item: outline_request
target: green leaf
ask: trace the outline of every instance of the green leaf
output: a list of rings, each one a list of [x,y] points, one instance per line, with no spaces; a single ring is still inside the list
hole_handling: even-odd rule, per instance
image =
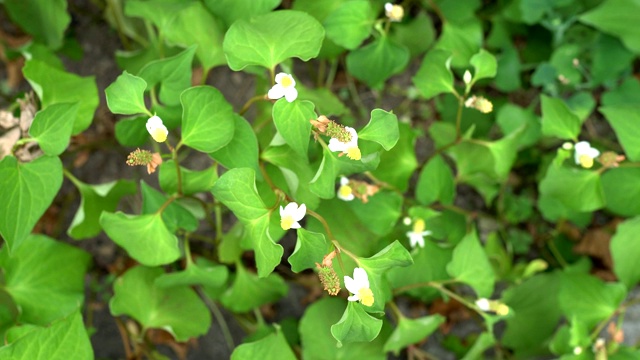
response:
[[[424,205],[429,205],[437,201],[444,204],[452,204],[455,197],[455,180],[451,169],[440,155],[436,155],[425,165],[420,173],[416,187],[416,199]]]
[[[146,81],[142,78],[136,76],[124,71],[116,80],[105,89],[107,105],[112,113],[129,115],[140,114],[145,114],[148,112],[144,100],[144,92],[147,87]]]
[[[248,168],[236,168],[228,171],[220,177],[214,186],[212,192],[215,197],[232,211],[237,218],[245,225],[247,233],[255,253],[259,277],[265,277],[271,273],[275,267],[279,264],[284,251],[281,245],[274,243],[269,232],[270,211],[266,207],[258,193],[255,184],[255,172]]]
[[[3,205],[0,209],[0,234],[11,251],[18,248],[50,205],[61,186],[63,178],[61,161],[56,157],[43,156],[29,163],[19,163],[14,156],[6,156],[0,162],[0,201]]]
[[[323,234],[308,231],[303,228],[297,230],[298,237],[294,251],[289,257],[288,261],[291,265],[292,271],[297,273],[306,269],[313,269],[316,263],[321,263],[323,258],[329,251],[329,243]]]
[[[444,323],[446,319],[440,315],[433,315],[415,319],[411,319],[404,317],[400,317],[397,326],[385,344],[384,349],[385,353],[391,351],[398,355],[401,349],[413,344],[420,342],[435,331],[440,325]]]
[[[477,19],[473,19],[460,24],[455,24],[447,21],[443,25],[442,32],[435,46],[435,49],[441,49],[451,52],[451,65],[455,68],[467,67],[471,58],[480,50],[483,38],[483,31],[481,23]]]
[[[182,143],[200,151],[209,153],[219,150],[230,142],[234,134],[234,130],[233,109],[218,90],[209,86],[199,86],[185,90],[181,95],[181,102],[183,106],[182,131]]]
[[[139,75],[142,80],[146,82],[146,90],[150,90],[160,83],[159,100],[166,105],[179,105],[181,93],[191,86],[192,74],[192,65],[194,53],[196,52],[196,46],[192,46],[174,56],[149,62],[140,70]]]
[[[601,280],[591,275],[578,273],[565,273],[559,293],[559,301],[561,308],[566,316],[584,322],[587,328],[591,328],[600,322],[606,320],[613,314],[624,299],[627,293],[624,285],[620,283],[605,283]]]
[[[447,272],[458,281],[463,282],[471,286],[475,291],[478,297],[490,297],[493,291],[495,280],[495,275],[484,250],[481,245],[475,229],[466,235],[459,244],[455,247],[452,260],[447,267]]]
[[[129,215],[119,212],[115,213],[103,212],[99,220],[102,227],[107,235],[117,244],[126,250],[130,256],[144,265],[149,266],[155,266],[167,264],[179,259],[181,255],[176,236],[168,230],[162,218],[162,215],[158,213],[147,215]]]
[[[595,27],[601,31],[620,38],[628,48],[636,53],[640,53],[640,31],[636,28],[631,28],[626,25],[637,23],[640,19],[640,3],[636,1],[632,1],[624,2],[608,0],[603,2],[599,6],[580,16],[581,21]]]
[[[258,141],[251,125],[241,115],[233,114],[234,126],[234,132],[233,137],[227,145],[220,149],[209,154],[214,159],[219,162],[225,167],[229,169],[234,168],[246,167],[251,168],[258,172],[260,171],[258,163],[259,155],[259,150]]]
[[[115,137],[120,145],[130,147],[139,147],[145,144],[149,139],[149,134],[146,128],[146,122],[150,118],[146,115],[136,117],[123,119],[120,119],[115,125]]]
[[[327,16],[323,22],[326,33],[326,37],[338,45],[350,50],[356,49],[363,41],[369,37],[374,21],[374,16],[369,1],[365,0],[356,0],[352,1],[344,2]]]
[[[142,214],[147,214],[151,215],[157,213],[162,209],[162,220],[168,231],[173,234],[180,228],[190,232],[197,230],[198,222],[194,215],[183,207],[176,201],[172,201],[166,205],[170,198],[142,181],[141,180],[142,207]]]
[[[592,59],[592,64],[591,68],[592,78],[595,86],[604,82],[615,81],[620,75],[623,72],[630,67],[635,55],[625,47],[619,38],[610,36],[600,33],[597,37],[591,53]],[[609,105],[603,101],[602,105]]]
[[[217,265],[203,258],[198,258],[196,263],[190,262],[185,270],[161,275],[155,279],[154,284],[160,288],[168,288],[184,286],[192,286],[201,285],[214,288],[218,288],[226,284],[228,276],[228,270],[226,266]]]
[[[55,50],[61,47],[63,43],[65,31],[70,22],[71,18],[67,10],[67,2],[63,0],[3,0],[4,6],[10,17],[14,21],[24,30],[33,36],[36,41],[44,43],[50,48]]]
[[[209,192],[217,179],[217,176],[215,167],[210,167],[204,170],[196,171],[180,167],[182,180],[182,194],[187,195],[192,195],[201,192]],[[178,192],[178,184],[176,164],[172,159],[163,163],[159,168],[158,180],[161,188],[165,193],[174,194]]]
[[[407,48],[397,43],[389,37],[383,36],[362,47],[352,51],[347,55],[346,62],[348,71],[356,78],[362,81],[372,88],[377,89],[383,87],[385,81],[391,76],[399,73],[405,68],[408,63],[410,54]]]
[[[537,143],[541,136],[541,130],[540,119],[534,114],[532,110],[521,108],[513,104],[507,103],[500,108],[497,114],[496,121],[501,130],[504,134],[510,134],[524,127],[524,129],[517,140],[519,148],[529,147]]]
[[[465,357],[461,360],[474,360],[482,357],[485,351],[496,344],[496,340],[493,333],[486,332],[482,332],[478,337],[473,345],[465,355]]]
[[[425,52],[431,47],[435,39],[436,33],[431,19],[424,11],[420,11],[417,15],[409,21],[395,24],[391,27],[391,32],[390,36],[398,43],[404,45],[410,52],[411,58],[416,57]],[[416,34],[420,34],[420,36],[416,36]]]
[[[236,274],[232,285],[227,290],[220,299],[221,303],[229,310],[238,313],[244,313],[263,305],[274,302],[278,300],[287,294],[288,287],[284,281],[279,275],[272,273],[265,277],[259,277],[247,271],[239,261],[236,265]]]
[[[296,88],[298,91],[298,99],[303,100],[308,100],[313,103],[316,107],[317,112],[323,114],[328,117],[335,116],[340,116],[349,114],[350,111],[335,93],[331,90],[327,88],[306,88],[302,83],[297,83]]]
[[[50,106],[36,113],[31,126],[29,130],[29,134],[38,141],[40,147],[45,154],[52,156],[60,155],[67,148],[71,134],[73,123],[66,120],[77,116],[78,103],[58,103]]]
[[[297,358],[291,349],[283,333],[277,325],[276,327],[276,331],[273,333],[257,341],[243,344],[236,347],[231,355],[231,360],[251,360],[255,359],[270,360],[296,360]]]
[[[296,57],[304,61],[314,58],[318,55],[324,36],[324,30],[321,24],[311,16],[303,12],[291,10],[282,10],[260,15],[247,20],[241,19],[232,24],[224,38],[223,48],[230,68],[235,71],[243,70],[246,66],[255,65],[262,66],[269,69],[274,69],[276,65],[292,57]]]
[[[640,121],[640,116],[638,113],[640,107],[631,105],[626,105],[622,106],[602,107],[598,109],[606,118],[613,128],[629,160],[634,161],[640,161],[640,131],[637,126]]]
[[[54,322],[51,326],[40,328],[39,327],[33,330],[6,346],[0,347],[0,358],[10,360],[28,359],[31,360],[78,360],[93,359],[94,355],[90,340],[81,315],[79,311],[76,311],[67,317],[59,321]]]
[[[391,150],[396,144],[398,142],[399,136],[398,120],[396,115],[391,112],[387,112],[380,109],[374,109],[371,113],[370,121],[358,134],[359,139],[373,141],[381,145],[387,151]]]
[[[332,199],[335,195],[335,183],[337,175],[338,160],[328,148],[323,148],[323,158],[315,175],[309,184],[310,190],[321,198],[326,199]]]
[[[165,30],[165,34],[167,41],[171,44],[183,47],[189,47],[193,45],[197,45],[196,54],[206,72],[210,69],[216,66],[226,64],[226,60],[222,49],[222,45],[224,32],[216,19],[207,10],[202,3],[198,1],[194,1],[175,15]]]
[[[637,260],[640,255],[640,250],[637,245],[637,235],[640,230],[640,218],[636,217],[627,220],[617,226],[616,233],[611,239],[610,248],[613,260],[615,273],[618,279],[630,290],[640,281],[640,269],[637,265]]]
[[[249,19],[257,15],[267,13],[276,8],[280,4],[281,0],[204,0],[205,5],[218,17],[222,19],[227,26],[231,26],[236,20],[243,19]]]
[[[13,250],[10,256],[7,246],[0,251],[0,267],[4,269],[5,289],[13,298],[21,310],[19,322],[44,326],[75,311],[82,304],[84,297],[85,273],[89,266],[91,259],[90,255],[81,250],[57,241],[43,235],[31,235],[24,240],[22,247]]]
[[[111,212],[115,211],[121,198],[126,195],[134,194],[137,190],[135,183],[127,180],[120,180],[97,185],[90,185],[82,182],[74,177],[70,177],[71,180],[78,189],[80,193],[81,199],[80,205],[67,232],[73,238],[77,240],[90,238],[98,235],[102,230],[98,220],[103,211]]]
[[[640,189],[635,182],[640,176],[640,168],[634,167],[620,167],[608,169],[601,177],[602,187],[607,209],[619,215],[630,217],[640,215]]]
[[[605,204],[605,200],[600,178],[599,172],[572,168],[568,168],[551,164],[546,175],[539,184],[539,190],[542,195],[556,199],[569,209],[579,212],[584,212],[593,211],[602,208]]]
[[[280,99],[274,104],[272,112],[275,126],[286,142],[290,147],[306,160],[312,125],[309,121],[317,118],[313,103],[306,101],[295,101],[290,103],[284,99]]]
[[[496,76],[497,70],[497,62],[494,56],[482,48],[478,53],[472,56],[470,60],[470,64],[474,67],[474,73],[473,75],[472,84],[481,79],[492,78]]]
[[[380,164],[372,173],[376,178],[393,186],[402,191],[406,191],[409,185],[409,180],[418,166],[415,149],[417,135],[410,125],[405,123],[398,123],[399,134],[399,138],[397,143],[390,151],[382,153],[380,157]]]
[[[387,235],[393,229],[401,215],[403,199],[398,193],[389,191],[381,191],[368,198],[368,202],[356,201],[349,202],[348,205],[362,224],[367,224],[368,229],[376,235],[381,236]]]
[[[289,187],[291,196],[299,202],[306,204],[308,208],[316,209],[320,201],[317,195],[310,191],[310,187],[305,185],[310,182],[314,175],[314,171],[308,163],[307,157],[303,158],[292,150],[288,145],[281,146],[269,146],[261,155],[262,159],[278,167],[287,182],[287,186]]]
[[[92,122],[94,113],[99,103],[98,92],[94,77],[82,77],[53,68],[42,62],[35,60],[28,60],[23,68],[23,73],[25,77],[29,82],[40,99],[42,104],[42,110],[50,105],[60,103],[78,103],[77,116],[66,121],[73,121],[73,126],[72,135],[76,135],[88,128]]]
[[[370,342],[377,337],[381,330],[383,321],[372,316],[366,312],[361,304],[354,302],[349,302],[345,311],[341,319],[335,324],[331,326],[331,333],[338,342],[338,347],[353,342]]]
[[[560,139],[575,140],[580,132],[581,124],[580,120],[577,115],[574,114],[561,99],[551,98],[541,94],[542,120],[542,133],[546,136],[553,136]]]
[[[113,316],[126,315],[131,317],[140,322],[144,330],[152,328],[162,329],[172,334],[177,341],[185,341],[193,337],[197,337],[206,333],[211,325],[211,316],[209,311],[195,291],[187,286],[177,286],[166,289],[155,285],[155,280],[164,273],[161,268],[150,268],[142,266],[137,266],[131,269],[114,281],[114,294],[109,303],[110,311]]]
[[[435,49],[428,52],[424,58],[418,71],[412,79],[413,83],[418,89],[424,98],[429,99],[441,93],[447,93],[456,94],[453,84],[453,75],[450,69],[451,52],[439,49]]]

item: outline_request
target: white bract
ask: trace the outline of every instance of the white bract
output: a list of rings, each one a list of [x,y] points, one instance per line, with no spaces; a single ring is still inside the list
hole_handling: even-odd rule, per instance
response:
[[[300,228],[301,226],[298,222],[305,216],[306,212],[306,205],[302,203],[299,207],[296,202],[292,202],[285,206],[284,209],[281,205],[280,207],[281,226],[283,230],[296,229]]]
[[[415,248],[417,244],[420,248],[424,248],[424,236],[432,235],[432,231],[425,231],[425,221],[421,219],[417,219],[414,223],[413,230],[406,233],[409,238],[411,248]]]
[[[485,311],[485,312],[490,310],[490,303],[488,299],[484,298],[479,298],[481,299],[476,300],[475,304],[480,310]]]
[[[269,90],[267,95],[269,99],[279,99],[283,97],[283,95],[288,102],[292,102],[297,99],[298,93],[295,88],[296,82],[290,74],[280,73],[275,76],[275,80],[276,84]]]
[[[163,124],[163,122],[160,117],[154,115],[147,120],[146,127],[149,133],[155,141],[161,143],[166,141],[168,134],[168,130]]]
[[[337,195],[339,199],[346,201],[352,201],[355,197],[353,193],[353,189],[348,185],[349,183],[349,179],[345,177],[341,177],[340,180],[340,187],[338,190]]]
[[[600,153],[597,149],[593,148],[589,143],[590,142],[582,141],[577,143],[574,147],[575,153],[574,155],[576,164],[580,165],[585,168],[591,168],[594,163],[594,159],[598,157]]]
[[[385,6],[385,13],[389,20],[393,22],[400,22],[402,19],[404,15],[404,11],[403,7],[399,5],[395,5],[391,3],[386,3]]]
[[[471,73],[467,70],[466,70],[463,76],[463,82],[464,80],[465,84],[469,84],[471,82],[472,78],[472,77]]]
[[[347,157],[354,160],[361,160],[361,153],[358,147],[358,137],[357,133],[354,128],[349,127],[345,127],[345,130],[351,135],[351,139],[347,142],[343,142],[336,138],[331,138],[328,147],[330,151],[337,152],[346,153]]]
[[[348,301],[360,301],[364,305],[368,306],[372,306],[374,302],[374,296],[370,288],[368,276],[365,270],[359,267],[354,269],[354,273],[353,278],[348,276],[344,276],[345,287],[352,295],[348,297]]]

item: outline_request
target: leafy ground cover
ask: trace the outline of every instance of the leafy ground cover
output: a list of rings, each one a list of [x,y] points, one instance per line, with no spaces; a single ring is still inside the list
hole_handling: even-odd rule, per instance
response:
[[[4,64],[0,121],[0,332],[4,338],[0,359],[166,358],[303,359],[370,358],[636,359],[639,351],[626,314],[636,302],[639,200],[638,81],[635,76],[638,37],[633,27],[640,7],[635,1],[593,0],[532,1],[424,0],[394,4],[375,0],[113,0],[95,1],[3,0],[0,57]]]

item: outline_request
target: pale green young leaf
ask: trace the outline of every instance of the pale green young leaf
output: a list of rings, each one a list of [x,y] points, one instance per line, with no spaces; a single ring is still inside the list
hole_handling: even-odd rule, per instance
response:
[[[115,211],[121,198],[126,195],[134,194],[137,190],[135,183],[127,180],[120,180],[97,185],[90,185],[82,182],[74,178],[70,178],[79,191],[81,198],[80,205],[67,232],[69,236],[77,240],[90,238],[98,235],[102,230],[98,220],[103,211],[111,212]]]
[[[329,251],[329,243],[323,234],[312,232],[301,228],[296,231],[298,236],[294,252],[289,256],[288,261],[291,265],[292,271],[296,273],[306,269],[313,269],[316,263],[321,263],[323,258]]]
[[[640,122],[640,107],[627,104],[623,106],[618,106],[602,107],[598,109],[606,118],[615,131],[616,135],[622,146],[628,159],[632,161],[640,161],[640,129],[637,127]]]
[[[575,140],[580,132],[581,122],[577,115],[575,115],[561,99],[553,98],[541,95],[542,119],[542,133],[546,136],[552,136],[560,139]]]
[[[258,172],[260,171],[258,163],[259,155],[259,150],[258,141],[251,125],[241,115],[233,114],[234,126],[234,132],[233,137],[229,143],[222,148],[209,154],[214,159],[228,169],[243,167],[251,168]]]
[[[402,45],[397,43],[388,36],[383,36],[360,48],[352,51],[347,55],[346,62],[348,71],[356,78],[362,81],[372,88],[379,89],[383,87],[386,80],[392,76],[399,73],[405,68],[408,63],[410,54],[408,49]]]
[[[46,44],[50,48],[56,50],[63,45],[64,35],[65,30],[71,21],[71,17],[67,11],[67,2],[63,0],[3,0],[4,6],[10,18],[24,30],[33,36],[36,41]]]
[[[455,280],[466,283],[474,289],[478,297],[490,297],[493,291],[495,280],[495,275],[484,250],[481,245],[476,232],[474,229],[465,236],[459,244],[455,247],[452,260],[447,267],[447,271]]]
[[[107,212],[103,212],[99,221],[106,234],[117,244],[126,250],[129,255],[142,264],[148,266],[156,266],[170,263],[180,258],[181,254],[176,236],[168,230],[160,213],[145,215],[129,215],[119,212],[113,213]]]
[[[81,250],[57,241],[43,235],[31,235],[23,241],[23,246],[12,250],[10,255],[7,246],[0,251],[0,267],[4,269],[4,288],[21,308],[19,322],[45,326],[55,320],[68,315],[78,309],[84,298],[84,279],[91,260],[89,254]]]
[[[97,88],[94,77],[82,77],[57,69],[53,68],[42,62],[35,60],[28,60],[23,68],[23,74],[33,88],[41,101],[43,109],[50,105],[60,103],[78,103],[78,111],[76,117],[66,120],[73,122],[73,127],[72,134],[75,135],[87,129],[93,120],[93,116],[99,102]]]
[[[609,0],[602,3],[588,12],[583,14],[579,17],[580,21],[593,26],[598,29],[606,33],[620,38],[625,45],[631,50],[636,53],[640,53],[640,30],[634,27],[629,27],[628,24],[634,24],[640,21],[640,3],[633,1],[626,2],[614,1]]]
[[[186,269],[181,271],[163,274],[156,278],[154,282],[155,286],[162,288],[169,288],[183,286],[194,286],[201,285],[216,288],[223,286],[226,282],[228,277],[228,270],[226,266],[218,265],[208,260],[203,257],[199,257],[196,262],[188,263]]]
[[[354,302],[349,302],[345,311],[342,317],[338,322],[331,326],[331,333],[338,342],[338,347],[353,342],[370,342],[377,337],[381,330],[383,321],[368,314],[364,309],[364,305]]]
[[[137,266],[130,269],[123,275],[116,279],[114,283],[114,294],[109,303],[111,314],[115,316],[127,315],[140,322],[144,329],[156,328],[165,330],[174,336],[177,341],[185,341],[193,337],[204,335],[208,330],[211,324],[211,314],[196,292],[188,286],[176,286],[165,289],[155,285],[155,280],[165,272],[160,268],[152,268],[141,266]]]
[[[187,195],[192,195],[201,192],[210,191],[218,177],[217,176],[215,167],[210,167],[204,170],[195,171],[180,167],[181,171],[182,190],[182,194]],[[174,194],[178,192],[178,181],[176,165],[173,160],[163,162],[163,163],[159,168],[158,180],[161,188],[165,193]]]
[[[371,113],[370,121],[358,134],[359,139],[373,141],[381,145],[387,151],[391,150],[396,144],[398,142],[399,136],[398,120],[396,115],[391,112],[387,112],[381,109],[374,109]]]
[[[232,284],[222,296],[220,299],[221,303],[229,310],[238,313],[244,313],[263,305],[274,302],[278,300],[287,294],[288,288],[285,282],[279,275],[272,273],[265,277],[259,277],[254,274],[247,271],[239,261],[236,265],[236,273]]]
[[[640,215],[640,188],[635,181],[640,178],[640,168],[634,167],[618,167],[609,169],[601,176],[602,188],[604,193],[604,197],[606,201],[606,208],[616,214],[629,217],[632,216]]]
[[[93,359],[94,357],[92,346],[80,312],[76,311],[63,319],[55,322],[47,327],[35,327],[35,328],[6,346],[0,347],[0,358],[10,360],[18,360],[22,359],[37,360],[80,360]]]
[[[618,279],[630,290],[640,281],[640,269],[637,265],[640,254],[640,249],[637,245],[637,235],[640,230],[640,218],[637,217],[627,220],[617,226],[616,233],[611,239],[610,248],[613,260],[615,273]]]
[[[429,316],[413,319],[402,317],[399,320],[397,326],[385,344],[384,349],[385,352],[394,352],[394,354],[398,355],[400,350],[410,345],[418,343],[437,330],[439,326],[445,322],[445,317],[436,314],[436,315]]]
[[[324,19],[323,23],[326,33],[326,37],[330,39],[335,43],[349,50],[356,49],[363,41],[369,37],[371,32],[374,21],[374,15],[369,1],[365,0],[355,0],[353,1],[343,2],[338,8],[333,11]]]
[[[312,125],[308,120],[315,120],[317,116],[314,110],[315,106],[310,101],[300,101],[288,102],[285,98],[277,100],[272,109],[273,121],[278,131],[289,146],[306,160]]]
[[[413,83],[418,89],[424,98],[429,99],[441,93],[448,93],[455,94],[456,92],[453,86],[453,75],[450,69],[451,52],[439,49],[435,49],[428,52],[424,58],[418,71],[412,79]]]
[[[231,26],[236,20],[243,19],[249,19],[255,16],[267,13],[277,7],[281,2],[281,0],[204,0],[204,4],[210,9],[212,13],[223,20],[227,27]]]
[[[43,156],[29,163],[19,163],[14,156],[6,156],[0,162],[0,204],[4,204],[0,209],[0,234],[6,243],[9,250],[17,249],[50,205],[61,186],[63,178],[61,160],[57,157]]]
[[[335,183],[338,173],[337,175],[338,160],[332,152],[325,148],[323,151],[323,158],[315,175],[309,184],[310,191],[322,198],[325,199],[332,199],[335,195]]]
[[[144,100],[144,94],[147,84],[143,78],[136,76],[124,71],[116,80],[105,89],[106,101],[110,111],[115,114],[133,115],[136,114],[144,114],[148,112]]]
[[[182,142],[186,145],[200,151],[209,153],[219,150],[230,142],[234,134],[233,108],[225,99],[223,95],[215,88],[208,86],[199,86],[185,90],[180,97],[183,107],[182,130]]]
[[[78,103],[58,103],[53,104],[37,113],[29,130],[29,134],[36,139],[41,149],[46,155],[55,156],[60,155],[68,146],[72,130],[73,124],[69,119],[75,119],[78,109]]]
[[[483,49],[481,49],[478,53],[472,56],[470,60],[470,64],[474,67],[474,72],[473,76],[472,83],[474,83],[480,79],[491,78],[495,77],[497,72],[497,65],[496,58],[490,53]]]
[[[180,228],[190,232],[195,231],[198,226],[198,222],[194,215],[182,206],[176,201],[172,201],[167,207],[165,205],[169,199],[168,195],[163,194],[143,181],[140,184],[142,199],[142,214],[154,214],[162,209],[162,219],[167,229],[170,233],[174,233]]]
[[[590,328],[607,319],[613,314],[624,299],[627,293],[624,285],[620,283],[606,283],[596,277],[581,273],[565,273],[563,276],[562,285],[559,292],[559,303],[561,308],[566,316],[584,322],[587,327]]]
[[[288,343],[282,331],[280,331],[279,326],[276,326],[276,331],[273,333],[257,341],[242,344],[235,348],[231,356],[231,360],[251,360],[255,359],[268,360],[296,360],[297,358]]]
[[[317,56],[320,50],[325,33],[321,24],[311,16],[303,12],[291,10],[282,10],[260,15],[247,20],[241,19],[232,24],[224,38],[223,48],[230,68],[235,71],[239,71],[250,65],[256,65],[271,69],[283,61],[293,57],[306,61]]]
[[[436,155],[425,165],[420,173],[416,187],[416,199],[424,205],[429,205],[437,201],[444,204],[452,204],[455,194],[455,180],[451,169],[440,155]]]
[[[146,90],[150,90],[160,83],[159,94],[159,100],[166,105],[180,105],[180,96],[182,92],[191,86],[192,70],[192,64],[194,55],[196,51],[196,46],[191,46],[175,56],[174,56],[148,62],[140,71],[138,75],[146,84]]]

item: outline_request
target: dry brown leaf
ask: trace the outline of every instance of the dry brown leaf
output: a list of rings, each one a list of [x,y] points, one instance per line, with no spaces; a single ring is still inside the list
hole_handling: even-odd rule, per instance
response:
[[[578,254],[587,255],[601,260],[608,270],[613,267],[613,263],[609,247],[611,239],[611,232],[605,228],[596,228],[587,231],[578,244],[574,247],[574,251]]]
[[[0,110],[0,127],[7,129],[13,128],[14,126],[18,125],[19,121],[19,119],[13,116],[14,115],[10,112],[5,110]]]
[[[12,149],[15,144],[20,138],[21,131],[17,126],[4,134],[0,138],[0,160],[11,153]]]

